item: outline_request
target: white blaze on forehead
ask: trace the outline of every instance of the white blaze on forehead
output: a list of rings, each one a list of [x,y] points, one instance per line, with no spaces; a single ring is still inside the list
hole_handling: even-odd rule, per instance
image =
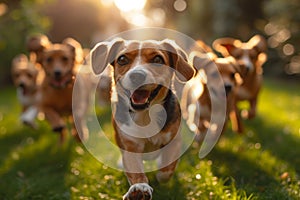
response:
[[[250,58],[249,52],[245,52],[242,57],[243,63],[244,61],[245,66],[251,70],[253,69],[253,64]]]

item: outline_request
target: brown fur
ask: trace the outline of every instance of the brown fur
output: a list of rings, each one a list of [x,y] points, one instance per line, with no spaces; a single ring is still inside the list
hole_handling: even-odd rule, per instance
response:
[[[212,100],[216,105],[221,105],[226,102],[226,114],[224,116],[225,120],[224,124],[218,124],[218,129],[222,132],[224,132],[229,114],[230,115],[236,115],[234,108],[235,97],[238,87],[242,82],[242,81],[239,75],[239,68],[234,58],[230,57],[224,58],[218,58],[206,44],[201,41],[197,41],[198,51],[191,51],[190,58],[192,61],[194,66],[198,71],[196,76],[186,84],[183,90],[183,94],[181,103],[183,112],[183,116],[187,121],[189,128],[197,133],[196,140],[201,143],[210,125],[212,114]],[[236,119],[231,122],[235,124],[239,123]]]
[[[249,41],[245,42],[232,38],[221,38],[214,41],[213,45],[214,49],[220,52],[224,57],[230,56],[234,57],[239,65],[240,69],[240,73],[243,80],[243,84],[239,88],[237,92],[236,99],[237,101],[241,101],[246,100],[250,103],[250,109],[247,111],[243,111],[244,116],[250,119],[256,116],[256,108],[258,96],[262,83],[262,73],[263,71],[262,66],[265,62],[267,58],[266,53],[267,46],[266,41],[263,37],[259,35],[254,35]],[[234,129],[239,132],[243,132],[243,127],[241,123]],[[235,103],[236,112],[240,112],[238,110],[237,103]]]
[[[168,40],[162,41],[125,41],[121,39],[117,39],[111,42],[106,42],[100,43],[93,49],[91,57],[92,65],[95,73],[98,74],[104,70],[110,61],[113,68],[113,77],[114,81],[113,88],[114,96],[118,96],[117,100],[111,99],[116,102],[116,113],[113,117],[113,124],[115,131],[116,142],[122,153],[122,158],[127,177],[131,187],[123,199],[135,199],[139,200],[146,199],[151,199],[152,193],[152,189],[148,184],[148,179],[144,173],[143,167],[142,156],[139,157],[131,156],[130,152],[138,153],[142,154],[160,149],[166,145],[167,150],[161,152],[161,157],[163,168],[161,164],[157,175],[158,181],[167,181],[172,175],[175,169],[177,163],[180,150],[180,138],[177,133],[179,129],[180,119],[180,108],[177,102],[170,102],[173,97],[173,93],[165,86],[171,86],[173,83],[173,71],[169,68],[158,67],[154,63],[163,61],[163,64],[177,70],[177,77],[183,81],[189,80],[194,74],[194,70],[188,63],[184,52],[174,43]],[[167,111],[168,115],[166,123],[158,133],[152,136],[147,133],[139,133],[147,137],[134,137],[125,132],[121,125],[129,123],[129,127],[133,126],[126,120],[120,123],[117,122],[124,119],[121,112],[130,112],[134,124],[144,127],[148,125],[151,121],[149,115],[149,108],[155,104],[161,104]],[[143,85],[145,80],[141,80],[132,76],[142,72],[147,80],[155,77],[155,82]],[[126,95],[132,84],[137,81],[141,81],[142,85],[132,91],[130,96]],[[123,103],[127,105],[131,111],[117,108]],[[149,100],[154,93],[156,94],[151,101]],[[144,100],[148,94],[148,101]],[[159,85],[163,85],[158,91]]]
[[[79,94],[77,98],[83,101],[83,111],[77,110],[72,110],[72,99],[75,77],[78,73],[78,70],[83,60],[81,45],[75,40],[71,38],[67,38],[61,43],[52,44],[47,38],[46,36],[36,36],[29,39],[28,45],[28,49],[32,51],[32,53],[36,53],[38,59],[46,74],[41,87],[41,92],[42,96],[39,105],[40,109],[44,112],[46,118],[54,131],[60,133],[60,142],[64,142],[66,131],[66,123],[64,118],[73,120],[73,115],[79,115],[78,131],[81,139],[85,139],[88,137],[84,122],[84,111],[87,109],[88,103],[84,97]],[[74,127],[72,131],[75,136],[78,137],[77,131],[74,124]]]
[[[44,72],[39,64],[35,62],[35,57],[31,57],[29,60],[26,55],[21,54],[13,58],[11,71],[12,77],[14,84],[17,88],[17,93],[20,104],[21,102],[22,108],[21,121],[24,123],[33,127],[37,127],[34,121],[38,112],[38,103],[40,96],[40,91],[39,91],[41,83],[44,77]]]

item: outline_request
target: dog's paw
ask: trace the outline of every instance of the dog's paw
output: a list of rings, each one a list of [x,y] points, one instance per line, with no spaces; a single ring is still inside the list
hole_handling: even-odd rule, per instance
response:
[[[256,113],[250,110],[249,111],[247,110],[242,110],[241,115],[243,119],[251,119],[255,118],[256,114]]]
[[[123,200],[150,200],[152,199],[152,195],[153,189],[146,183],[138,183],[133,185],[132,185],[129,189],[127,193],[123,196]]]

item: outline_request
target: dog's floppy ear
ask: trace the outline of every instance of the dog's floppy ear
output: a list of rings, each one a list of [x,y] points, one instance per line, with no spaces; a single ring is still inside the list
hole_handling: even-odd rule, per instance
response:
[[[120,38],[117,38],[109,42],[101,42],[97,44],[96,45],[91,51],[91,55],[90,53],[91,59],[91,63],[93,71],[95,74],[99,74],[102,73],[109,63],[110,63],[114,60],[118,53],[124,45],[124,40]]]
[[[75,62],[79,64],[83,62],[83,52],[81,44],[79,42],[72,38],[67,38],[65,39],[64,39],[62,43],[67,45],[71,47],[73,52],[74,52],[74,56]]]
[[[183,49],[180,48],[174,41],[166,39],[166,40],[161,41],[163,46],[165,51],[167,51],[170,57],[170,61],[171,67],[173,67],[176,71],[176,76],[177,76],[179,80],[184,82],[189,80],[194,76],[195,72],[194,68],[188,63],[188,59],[186,54]]]
[[[36,61],[40,63],[42,58],[42,55],[41,55],[45,48],[52,44],[51,43],[46,35],[40,34],[36,35],[34,35],[30,36],[27,40],[27,44],[26,45],[27,49],[30,53],[31,54],[35,54],[36,56]]]
[[[256,35],[252,37],[248,42],[249,47],[256,49],[258,53],[261,53],[266,52],[267,48],[267,44],[266,40],[263,36],[259,35]]]
[[[212,45],[215,50],[219,52],[225,57],[232,55],[232,51],[233,51],[237,48],[235,47],[241,46],[242,42],[239,40],[232,38],[219,38],[214,41]]]
[[[214,60],[211,59],[208,55],[204,54],[198,54],[200,53],[193,54],[193,51],[190,57],[192,61],[194,68],[198,70],[198,71],[203,70],[207,73],[208,72],[210,68],[215,67],[215,63]]]

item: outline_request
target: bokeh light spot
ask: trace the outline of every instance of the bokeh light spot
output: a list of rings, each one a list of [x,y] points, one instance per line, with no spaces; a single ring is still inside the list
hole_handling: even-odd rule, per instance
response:
[[[185,0],[176,0],[174,3],[174,7],[176,11],[180,12],[184,11],[187,7],[187,4]]]

